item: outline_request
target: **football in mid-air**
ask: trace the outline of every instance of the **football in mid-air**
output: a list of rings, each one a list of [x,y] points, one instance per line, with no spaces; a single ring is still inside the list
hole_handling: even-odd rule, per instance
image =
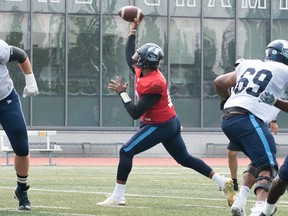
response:
[[[121,8],[120,8],[118,12],[118,15],[126,21],[130,22],[134,22],[135,17],[139,21],[143,19],[144,15],[143,11],[139,8],[135,6],[125,6]]]

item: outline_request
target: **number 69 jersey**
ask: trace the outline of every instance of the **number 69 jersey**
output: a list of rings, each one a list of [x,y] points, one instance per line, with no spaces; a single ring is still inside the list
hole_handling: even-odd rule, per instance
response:
[[[265,90],[269,91],[274,93],[277,98],[282,99],[287,99],[286,91],[288,84],[288,68],[285,64],[272,61],[249,60],[245,60],[236,68],[237,78],[236,85],[231,93],[230,97],[226,103],[224,109],[230,107],[234,107],[236,106],[244,108],[252,113],[259,118],[263,120],[267,124],[275,119],[280,110],[273,106],[263,103],[258,102],[258,97],[261,92]]]

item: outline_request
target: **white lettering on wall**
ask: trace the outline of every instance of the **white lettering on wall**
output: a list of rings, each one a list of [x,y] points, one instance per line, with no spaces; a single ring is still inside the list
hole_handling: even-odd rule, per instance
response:
[[[230,7],[231,7],[230,0],[221,0],[221,7],[225,8]],[[208,7],[215,7],[216,0],[210,0],[207,6]]]
[[[279,10],[288,10],[288,0],[280,0]]]
[[[75,4],[92,4],[92,1],[94,0],[75,0]]]
[[[267,4],[266,0],[242,0],[242,6],[240,7],[244,8],[257,9],[255,8],[262,9],[267,9]]]
[[[162,1],[158,0],[144,0],[144,1],[146,5],[155,6],[160,6],[160,2]]]
[[[184,6],[189,7],[196,7],[196,0],[186,0],[186,6],[185,4],[185,0],[176,0],[176,7],[186,7]]]
[[[60,0],[49,0],[51,4],[52,3],[60,3]],[[46,3],[49,1],[47,0],[38,0],[38,3]]]

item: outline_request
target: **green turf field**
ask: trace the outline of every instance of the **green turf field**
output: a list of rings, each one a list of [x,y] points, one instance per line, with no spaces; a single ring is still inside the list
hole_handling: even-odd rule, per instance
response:
[[[21,215],[47,215],[51,216],[70,215],[88,216],[92,215],[103,216],[109,215],[118,216],[189,216],[204,216],[208,215],[219,216],[230,215],[230,211],[225,199],[211,180],[200,175],[194,171],[181,167],[134,167],[131,173],[126,189],[126,207],[104,207],[96,206],[96,202],[103,201],[107,193],[111,193],[114,187],[116,172],[116,167],[84,167],[44,166],[32,166],[30,170],[30,176],[29,183],[31,187],[29,191],[29,197],[32,204],[32,210],[29,212],[20,212],[16,210],[17,204],[12,195],[15,185],[15,174],[12,166],[0,168],[0,215],[18,216]],[[278,211],[276,216],[288,216],[288,192],[281,199],[278,205]],[[251,191],[247,211],[248,216],[255,198],[255,195]],[[224,175],[228,176],[228,167],[215,167],[215,170]],[[239,173],[243,171],[241,168]]]

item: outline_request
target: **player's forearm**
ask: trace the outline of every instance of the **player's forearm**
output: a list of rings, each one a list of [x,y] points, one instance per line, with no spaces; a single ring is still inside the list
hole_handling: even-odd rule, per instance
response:
[[[132,56],[134,55],[135,51],[135,43],[136,39],[135,35],[130,35],[128,38],[125,48],[125,51],[126,61],[130,69],[134,72]]]
[[[31,64],[29,60],[29,58],[25,58],[27,59],[22,63],[18,63],[19,66],[24,75],[32,73],[32,68]]]
[[[285,112],[288,112],[288,101],[285,101],[277,99],[274,105],[276,107],[281,110]]]

